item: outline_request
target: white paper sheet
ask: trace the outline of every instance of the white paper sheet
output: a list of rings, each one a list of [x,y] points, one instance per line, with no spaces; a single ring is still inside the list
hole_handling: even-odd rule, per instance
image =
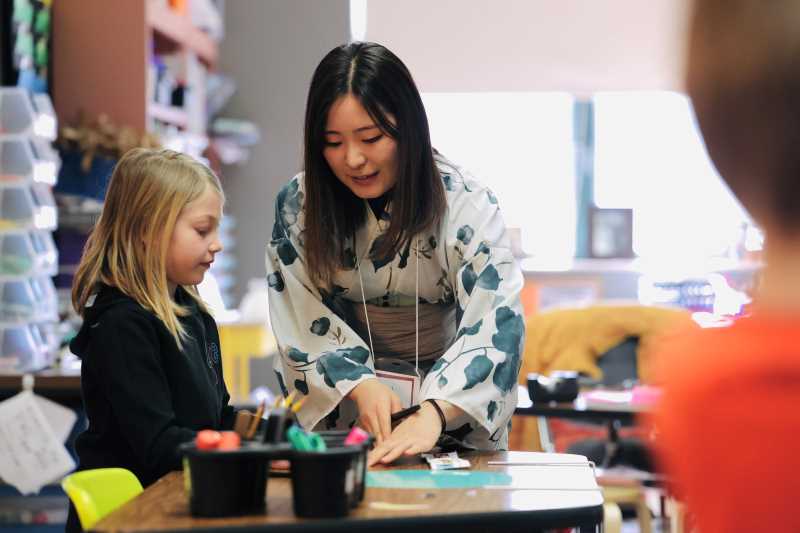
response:
[[[34,394],[34,399],[45,417],[50,424],[53,431],[57,439],[63,443],[67,440],[77,419],[75,412],[49,399]]]
[[[63,408],[56,409],[45,402],[40,402],[32,392],[26,391],[0,403],[0,477],[7,483],[15,487],[23,494],[36,493],[46,484],[56,481],[75,468],[74,462],[66,450],[60,436],[68,432],[75,420],[75,414]],[[53,417],[52,423],[47,417]]]

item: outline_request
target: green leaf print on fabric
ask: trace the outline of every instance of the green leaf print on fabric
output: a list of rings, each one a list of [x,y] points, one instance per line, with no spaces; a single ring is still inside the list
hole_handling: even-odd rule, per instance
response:
[[[381,244],[382,240],[382,236],[378,236],[375,240],[372,245],[369,253],[370,259],[373,264],[375,272],[384,266],[392,262],[394,258],[390,253],[388,257],[380,258],[375,257],[376,252]]]
[[[400,260],[398,264],[398,268],[402,269],[406,268],[409,255],[410,255],[411,241],[409,241],[406,246],[404,250],[401,251],[400,256]]]
[[[472,388],[476,385],[485,381],[491,372],[494,366],[491,360],[486,355],[479,355],[474,357],[464,370],[464,373],[466,377],[466,383],[462,390],[467,390]]]
[[[355,253],[352,248],[347,247],[344,251],[343,264],[344,269],[351,270],[355,268],[357,260]]]
[[[302,363],[309,363],[308,358],[308,354],[301,351],[291,346],[287,352],[288,357],[295,362]]]
[[[316,289],[320,292],[320,297],[324,305],[339,317],[346,321],[350,309],[350,305],[342,295],[348,293],[346,288],[334,284],[330,293],[325,288],[319,287]]]
[[[493,265],[487,265],[478,278],[477,283],[478,287],[487,290],[496,291],[501,280],[497,271]]]
[[[277,252],[280,259],[283,264],[287,266],[293,264],[296,259],[298,255],[294,247],[291,242],[288,238],[283,238],[278,241],[277,248]]]
[[[278,292],[282,292],[285,287],[284,280],[279,272],[275,272],[270,274],[269,274],[267,278],[268,286]]]
[[[432,373],[438,371],[446,362],[446,360],[442,357],[440,357],[434,364],[429,373]]]
[[[304,380],[298,379],[294,381],[295,387],[295,388],[305,395],[308,395],[309,391],[308,383]]]
[[[497,403],[493,400],[489,402],[487,409],[487,417],[489,421],[493,421],[497,411]]]
[[[449,279],[449,273],[444,269],[442,269],[440,277],[436,284],[441,289],[441,295],[438,302],[441,305],[449,307],[455,300],[455,295]]]
[[[468,245],[471,241],[474,235],[474,231],[472,227],[468,225],[465,225],[458,229],[457,233],[456,238],[460,241],[465,245]]]
[[[497,199],[493,193],[489,190],[487,189],[486,191],[489,202],[496,205],[498,203]]]
[[[492,343],[498,350],[515,355],[519,355],[520,344],[524,334],[524,322],[521,316],[506,306],[497,309],[495,316],[495,322],[498,332],[492,336]]]
[[[478,278],[478,277],[472,265],[468,264],[462,272],[462,283],[468,295],[471,295]]]
[[[288,391],[285,385],[284,381],[283,376],[279,371],[275,370],[274,370],[279,386],[284,397],[288,396]]]
[[[485,255],[490,255],[490,249],[488,245],[484,242],[482,241],[479,245],[476,251],[476,255],[482,253],[487,254]]]
[[[345,357],[359,364],[366,364],[369,357],[369,352],[366,348],[359,346],[351,349],[339,349],[334,353],[342,353],[344,357]]]
[[[330,327],[330,320],[326,317],[321,317],[315,320],[314,320],[309,330],[314,334],[320,336],[324,336],[328,331]]]
[[[483,321],[481,318],[477,323],[470,327],[465,327],[460,329],[456,337],[456,340],[465,335],[469,336],[477,334],[480,330]]]
[[[497,365],[493,378],[493,382],[498,389],[504,393],[508,393],[512,391],[516,384],[519,370],[519,356],[507,356],[505,360]]]
[[[443,175],[442,178],[444,186],[447,191],[454,191],[455,189],[453,186],[452,180],[451,176],[447,175]]]
[[[447,384],[448,382],[447,378],[443,375],[441,376],[440,376],[438,380],[438,384],[439,388],[444,388]]]
[[[283,220],[286,226],[290,227],[297,222],[297,217],[302,208],[303,193],[299,191],[299,181],[293,178],[279,193],[277,199],[277,209]]]
[[[272,244],[274,244],[281,239],[287,237],[283,222],[280,218],[280,213],[276,209],[276,219],[273,225],[272,236]]]
[[[515,387],[519,370],[520,358],[519,350],[524,334],[524,322],[521,316],[515,313],[508,307],[497,308],[495,322],[499,331],[492,336],[492,344],[499,350],[507,354],[505,360],[497,365],[493,378],[493,382],[498,389],[505,393],[509,392]]]
[[[344,380],[356,381],[363,375],[373,374],[372,370],[365,365],[356,363],[354,358],[351,358],[349,352],[353,351],[360,348],[357,348],[352,350],[344,349],[324,353],[316,362],[316,371],[324,377],[324,382],[330,387],[334,387],[337,382]],[[360,349],[368,353],[364,348]]]

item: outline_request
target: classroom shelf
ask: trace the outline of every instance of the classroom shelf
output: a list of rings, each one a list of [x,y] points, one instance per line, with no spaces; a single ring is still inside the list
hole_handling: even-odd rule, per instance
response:
[[[195,52],[203,63],[210,69],[215,69],[218,58],[218,48],[216,43],[205,33],[192,25],[191,21],[185,16],[178,14],[166,7],[156,2],[151,1],[147,7],[147,23],[155,32],[157,39],[155,44],[157,52],[162,47],[167,50],[181,47],[189,49]]]
[[[159,104],[152,102],[148,104],[148,115],[152,118],[183,128],[187,127],[188,121],[188,115],[184,110],[178,107]]]

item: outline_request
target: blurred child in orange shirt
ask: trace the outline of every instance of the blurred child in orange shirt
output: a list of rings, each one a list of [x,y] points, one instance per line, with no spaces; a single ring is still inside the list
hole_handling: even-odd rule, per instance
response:
[[[690,33],[687,85],[710,156],[725,181],[765,233],[764,268],[751,315],[728,328],[692,332],[663,348],[660,358],[669,369],[664,375],[666,391],[656,418],[661,462],[701,532],[800,531],[800,518],[795,501],[800,491],[800,456],[797,452],[800,433],[800,169],[800,3],[796,0],[695,0]]]

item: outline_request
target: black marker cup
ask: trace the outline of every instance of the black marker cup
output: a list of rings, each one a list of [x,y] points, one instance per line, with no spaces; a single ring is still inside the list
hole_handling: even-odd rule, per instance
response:
[[[293,450],[291,456],[291,472],[294,512],[297,517],[342,517],[347,515],[355,497],[355,481],[358,458],[362,451],[361,446],[343,446],[328,449],[324,451],[305,451]]]
[[[288,457],[290,447],[263,444],[254,442],[243,442],[241,448],[234,450],[198,450],[192,442],[181,445],[183,455],[184,477],[188,495],[191,515],[201,517],[218,517],[265,513],[269,461],[276,459],[284,459]]]
[[[360,444],[350,445],[347,447],[359,447],[360,451],[356,459],[354,485],[354,491],[351,500],[351,507],[356,507],[363,501],[365,493],[365,486],[367,467],[367,455],[374,441],[373,437],[369,435],[369,438]],[[331,430],[318,432],[325,442],[328,448],[345,446],[344,442],[350,430]]]

